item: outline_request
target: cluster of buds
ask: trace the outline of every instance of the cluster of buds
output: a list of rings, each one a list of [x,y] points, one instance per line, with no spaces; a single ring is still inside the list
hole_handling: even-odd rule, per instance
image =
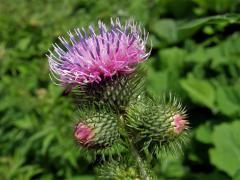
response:
[[[144,89],[144,72],[137,67],[140,62],[144,62],[151,53],[146,51],[146,46],[148,39],[148,34],[141,27],[141,26],[130,20],[123,24],[118,20],[111,20],[109,29],[102,21],[98,21],[98,34],[91,25],[88,30],[76,28],[73,32],[68,32],[69,38],[59,37],[60,44],[53,44],[53,51],[49,50],[48,58],[49,62],[51,79],[56,83],[64,87],[68,93],[72,94],[77,105],[81,111],[92,112],[84,116],[79,117],[79,122],[75,124],[73,131],[74,137],[77,143],[82,147],[89,150],[96,150],[109,148],[116,143],[127,141],[132,142],[142,149],[148,144],[149,150],[154,149],[160,149],[165,147],[181,138],[185,133],[188,128],[188,123],[186,119],[185,112],[177,102],[171,101],[167,103],[152,102],[147,98],[139,98],[145,96]],[[128,146],[127,142],[124,146]]]

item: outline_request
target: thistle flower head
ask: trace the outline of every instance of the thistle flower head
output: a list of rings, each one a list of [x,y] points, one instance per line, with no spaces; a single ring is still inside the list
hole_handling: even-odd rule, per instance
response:
[[[111,27],[107,28],[103,22],[99,21],[98,25],[99,33],[95,32],[92,26],[89,26],[89,31],[87,32],[84,28],[80,29],[75,29],[73,33],[68,31],[69,39],[69,43],[64,37],[59,37],[62,45],[53,44],[54,52],[49,51],[48,57],[52,79],[63,85],[73,84],[71,85],[85,84],[95,82],[100,82],[103,78],[110,77],[110,78],[116,74],[121,73],[125,74],[133,71],[136,64],[145,60],[146,60],[150,53],[146,53],[146,46],[148,35],[140,26],[129,20],[124,25],[120,23],[119,19],[114,20],[116,21],[111,20]],[[63,45],[63,48],[59,47]]]

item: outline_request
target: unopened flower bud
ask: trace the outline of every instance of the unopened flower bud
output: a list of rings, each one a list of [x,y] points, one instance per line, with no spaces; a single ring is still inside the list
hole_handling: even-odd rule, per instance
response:
[[[141,103],[137,105],[132,106],[132,109],[129,110],[129,116],[128,125],[129,129],[134,136],[134,137],[138,137],[138,143],[145,144],[153,149],[165,149],[162,147],[170,147],[175,144],[177,144],[176,148],[180,148],[179,144],[180,145],[185,143],[186,136],[189,122],[186,119],[185,111],[178,102],[174,99],[167,103],[155,103],[148,99]]]
[[[177,114],[173,116],[171,124],[174,129],[174,132],[177,134],[181,134],[182,132],[183,131],[188,128],[188,124],[189,124],[187,120],[185,120],[183,116],[179,114]]]
[[[90,149],[96,149],[96,150],[105,148],[110,147],[114,144],[119,137],[119,133],[117,124],[117,120],[114,115],[106,113],[94,113],[88,117],[82,118],[79,123],[76,124],[74,128],[74,137],[78,144],[82,146],[83,147]]]
[[[75,125],[74,136],[78,143],[79,142],[81,144],[86,144],[90,143],[91,139],[94,135],[92,129],[86,125],[82,123],[79,123]]]

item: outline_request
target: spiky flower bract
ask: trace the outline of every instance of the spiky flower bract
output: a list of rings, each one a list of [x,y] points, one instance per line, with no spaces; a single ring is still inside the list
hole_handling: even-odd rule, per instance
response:
[[[138,68],[130,74],[126,75],[117,75],[110,79],[105,79],[98,83],[94,82],[94,83],[84,85],[76,87],[72,90],[73,99],[80,109],[85,106],[89,106],[94,105],[100,108],[107,106],[111,108],[112,110],[120,112],[124,112],[125,109],[131,101],[136,101],[136,98],[143,92],[144,86],[144,82],[145,82],[143,77],[145,73],[144,73],[143,69]]]
[[[128,120],[128,125],[130,132],[132,132],[137,144],[144,144],[141,149],[146,149],[156,154],[160,151],[164,151],[167,153],[168,150],[173,153],[177,154],[182,148],[182,146],[185,142],[187,135],[189,124],[186,119],[186,115],[185,110],[181,105],[175,98],[171,98],[167,101],[162,101],[152,100],[148,98],[144,98],[139,104],[133,106],[129,109]]]
[[[108,29],[103,22],[99,21],[98,23],[99,33],[95,32],[92,26],[89,26],[89,31],[86,31],[83,27],[81,30],[78,28],[74,30],[74,33],[68,31],[69,41],[63,37],[59,37],[62,44],[61,45],[55,44],[53,45],[54,51],[49,50],[48,58],[51,72],[51,76],[54,81],[66,86],[70,84],[73,86],[96,82],[97,83],[101,81],[105,78],[110,78],[117,74],[127,74],[133,71],[138,63],[146,60],[150,53],[146,53],[146,46],[148,35],[134,21],[128,20],[124,25],[120,23],[119,19],[113,20],[111,18],[111,25]]]

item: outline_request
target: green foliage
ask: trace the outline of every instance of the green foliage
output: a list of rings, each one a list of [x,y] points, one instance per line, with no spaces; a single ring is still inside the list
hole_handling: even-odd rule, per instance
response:
[[[79,151],[72,140],[73,109],[69,97],[65,97],[60,87],[51,85],[48,74],[48,65],[45,55],[51,43],[57,41],[57,36],[62,35],[70,29],[95,23],[99,19],[108,20],[110,16],[119,16],[123,19],[131,17],[141,22],[150,33],[150,37],[152,44],[152,54],[147,66],[147,92],[157,95],[170,91],[182,98],[187,107],[193,133],[192,141],[188,146],[184,158],[169,160],[165,163],[157,161],[154,170],[157,174],[159,179],[214,179],[225,180],[239,177],[235,165],[238,159],[228,155],[239,149],[236,143],[225,146],[233,140],[232,134],[236,131],[234,125],[239,126],[240,110],[240,65],[239,0],[136,0],[128,1],[106,0],[97,1],[93,0],[65,0],[61,1],[51,0],[40,1],[36,0],[0,0],[0,100],[0,179],[94,179],[93,170],[90,164],[91,156]],[[227,134],[220,138],[225,130]],[[226,150],[221,154],[221,148]],[[233,169],[229,168],[233,163]]]
[[[234,122],[229,124],[225,123],[222,124],[215,127],[212,137],[213,143],[215,147],[211,149],[210,150],[211,163],[215,165],[220,169],[232,176],[236,174],[237,176],[237,171],[239,171],[240,169],[240,156],[239,158],[240,150],[240,143],[239,139],[240,133],[239,131],[240,125],[239,119]]]
[[[209,83],[207,81],[201,80],[196,79],[189,74],[189,76],[185,79],[181,81],[181,85],[184,90],[186,90],[189,95],[195,102],[207,106],[205,107],[214,108],[215,94],[215,92],[213,86]]]
[[[202,143],[209,144],[211,143],[211,132],[212,132],[211,128],[211,124],[208,122],[206,123],[205,123],[201,125],[197,128],[195,132],[196,134],[196,139]]]

